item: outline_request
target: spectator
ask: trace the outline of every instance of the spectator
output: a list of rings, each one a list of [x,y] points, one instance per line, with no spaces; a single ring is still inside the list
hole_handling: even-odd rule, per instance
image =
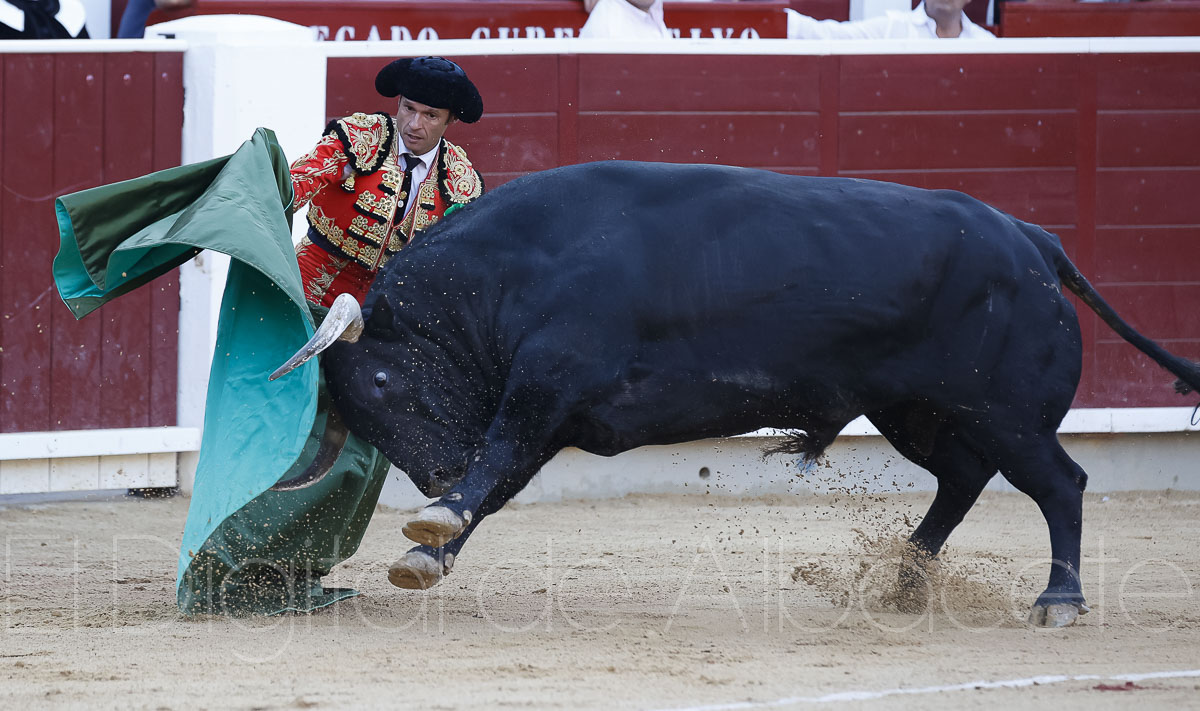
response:
[[[87,39],[88,35],[85,25],[86,13],[83,4],[78,0],[0,0],[0,40],[15,39]]]
[[[582,38],[643,39],[671,38],[672,34],[665,24],[663,18],[663,0],[584,0],[584,8],[589,14],[589,18],[578,35]]]
[[[787,38],[792,39],[924,39],[934,38],[995,39],[994,35],[971,21],[963,11],[969,0],[925,0],[910,12],[889,11],[885,15],[859,21],[840,22],[833,20],[817,20],[787,8]]]
[[[145,27],[149,14],[155,9],[167,11],[188,7],[194,4],[194,0],[129,0],[122,15],[118,29],[117,38],[143,38],[145,34]]]

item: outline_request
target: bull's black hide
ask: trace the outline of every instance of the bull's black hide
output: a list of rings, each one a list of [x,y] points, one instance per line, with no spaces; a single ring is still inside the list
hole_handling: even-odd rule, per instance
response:
[[[808,455],[817,456],[852,418],[865,414],[899,451],[938,478],[938,495],[911,540],[933,556],[997,470],[1038,503],[1050,527],[1054,562],[1048,586],[1035,605],[1035,623],[1068,624],[1084,605],[1078,574],[1084,473],[1059,446],[1055,431],[1072,402],[1081,372],[1081,342],[1076,314],[1062,287],[1077,293],[1117,331],[1193,388],[1200,387],[1200,370],[1136,334],[1108,308],[1069,261],[1056,237],[964,195],[862,180],[798,177],[732,167],[608,162],[550,170],[508,183],[444,221],[389,262],[365,301],[366,331],[356,343],[332,346],[325,361],[330,392],[349,427],[376,446],[427,494],[442,497],[405,529],[421,545],[406,560],[422,559],[433,580],[393,575],[396,584],[431,585],[449,566],[473,528],[517,493],[552,455],[568,445],[608,456],[642,445],[674,443],[771,427],[804,431],[795,442]]]

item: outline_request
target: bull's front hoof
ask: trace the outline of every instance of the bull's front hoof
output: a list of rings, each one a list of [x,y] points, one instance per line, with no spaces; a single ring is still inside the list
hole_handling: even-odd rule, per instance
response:
[[[431,505],[421,510],[414,519],[410,520],[403,528],[404,535],[415,542],[435,548],[439,548],[459,535],[466,527],[469,522],[469,513],[465,516],[460,516],[449,509],[438,505]]]
[[[1035,604],[1032,608],[1028,620],[1029,624],[1036,627],[1057,628],[1069,626],[1075,623],[1079,616],[1090,611],[1086,604],[1066,603],[1055,603],[1053,604]]]
[[[411,550],[390,566],[388,573],[389,582],[399,588],[420,590],[427,589],[438,583],[443,577],[449,573],[453,563],[453,555],[447,555],[444,568],[433,556],[420,550]]]

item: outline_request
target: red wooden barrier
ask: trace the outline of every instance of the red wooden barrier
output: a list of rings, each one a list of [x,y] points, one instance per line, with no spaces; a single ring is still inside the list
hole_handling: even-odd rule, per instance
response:
[[[251,14],[272,17],[312,27],[319,38],[333,41],[473,38],[477,39],[576,36],[587,18],[580,0],[341,0],[334,5],[322,0],[197,0],[191,8],[173,11],[154,11],[149,20],[149,25],[194,14]],[[785,6],[818,19],[848,20],[850,0],[706,0],[698,2],[671,0],[664,5],[664,22],[682,37],[726,38],[757,35],[762,38],[783,38],[786,33]],[[965,11],[975,23],[986,26],[989,0],[970,0]],[[112,0],[113,35],[127,2]],[[912,0],[914,9],[921,0]]]
[[[1001,23],[1002,35],[1006,37],[1074,37],[1152,36],[1189,36],[1200,35],[1200,0],[1147,0],[1133,3],[1079,2],[1068,1],[1006,2],[1002,4]]]
[[[491,187],[525,173],[577,162],[610,158],[736,164],[794,173],[878,178],[922,187],[959,189],[1060,235],[1077,264],[1132,323],[1179,354],[1200,360],[1200,238],[1200,200],[1200,145],[1193,139],[1200,127],[1200,56],[1193,54],[1096,55],[710,56],[477,56],[457,58],[482,90],[487,111],[479,124],[452,126],[448,138],[465,145]],[[1076,407],[1182,406],[1168,375],[1084,311],[1085,373]],[[331,118],[357,110],[394,111],[393,102],[375,95],[370,79],[384,60],[377,58],[334,58],[329,61],[327,111]]]
[[[1186,357],[1200,358],[1200,320],[1193,315],[1200,288],[1200,202],[1200,149],[1193,139],[1200,126],[1200,62],[1195,54],[1091,55],[830,56],[475,56],[460,60],[484,91],[488,112],[479,124],[454,126],[450,138],[466,145],[492,187],[527,172],[580,161],[609,158],[734,163],[793,173],[874,177],[922,186],[958,188],[1058,233],[1079,265],[1133,324]],[[0,432],[174,424],[178,293],[173,276],[77,324],[60,305],[51,285],[50,264],[56,249],[52,196],[178,164],[181,114],[180,54],[0,54],[0,127]],[[1077,406],[1169,406],[1181,404],[1161,370],[1084,314],[1085,369]],[[369,81],[380,59],[336,58],[329,63],[328,110],[331,118],[354,110],[392,110],[391,102],[374,95]]]
[[[178,286],[175,274],[168,275],[77,323],[61,302],[52,281],[51,264],[58,247],[53,198],[58,195],[179,165],[182,110],[181,53],[70,54],[0,54],[0,112],[3,129],[0,150],[0,432],[11,432],[175,425],[176,412]]]
[[[574,37],[587,19],[581,0],[340,0],[332,3],[325,0],[199,0],[194,7],[179,11],[153,13],[150,24],[195,14],[250,14],[272,17],[312,27],[319,39],[336,40],[486,39]],[[708,0],[693,2],[671,0],[664,7],[664,22],[682,37],[725,38],[749,37],[780,38],[786,35],[785,8],[789,0]],[[819,16],[848,6],[848,0],[792,0],[792,4],[811,3]]]
[[[323,0],[198,0],[188,9],[152,12],[148,25],[195,14],[255,14],[310,26],[319,39],[338,41],[436,39],[490,39],[576,36],[587,18],[580,0],[341,0],[333,5]],[[664,6],[664,22],[681,37],[725,38],[738,37],[782,38],[786,34],[785,6],[817,19],[848,20],[850,0],[704,0],[697,2],[670,0]],[[969,0],[964,12],[977,24],[988,25],[988,0]],[[113,36],[127,0],[112,0]],[[914,8],[921,0],[911,0]]]

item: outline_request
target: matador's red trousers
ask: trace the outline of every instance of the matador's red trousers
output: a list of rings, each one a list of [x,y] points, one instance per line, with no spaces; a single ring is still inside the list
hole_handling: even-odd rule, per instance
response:
[[[335,256],[313,243],[305,236],[297,246],[297,258],[306,299],[311,303],[329,307],[337,296],[343,293],[350,293],[361,305],[378,272],[373,272],[355,261]]]

